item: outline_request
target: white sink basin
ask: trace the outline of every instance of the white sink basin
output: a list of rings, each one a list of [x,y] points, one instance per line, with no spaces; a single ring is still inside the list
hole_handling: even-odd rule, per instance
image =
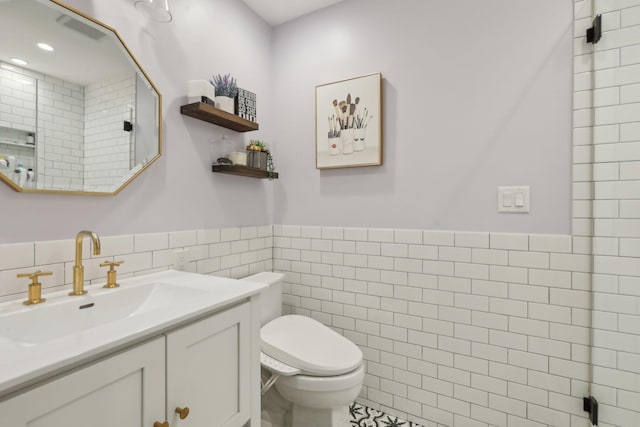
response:
[[[0,315],[0,337],[25,345],[31,345],[92,329],[108,323],[141,315],[150,311],[166,308],[172,304],[183,304],[194,298],[202,297],[208,293],[204,290],[169,284],[149,283],[131,287],[106,290],[95,294],[91,293],[84,297],[70,297],[36,306],[31,306],[16,312]]]
[[[107,290],[97,286],[90,287],[87,295],[71,297],[67,295],[70,289],[53,293],[42,292],[47,302],[31,306],[22,305],[22,299],[0,304],[0,397],[40,379],[45,375],[53,375],[77,363],[81,363],[103,355],[108,352],[160,334],[198,317],[212,313],[257,294],[265,285],[252,282],[170,270],[118,281],[122,287]]]

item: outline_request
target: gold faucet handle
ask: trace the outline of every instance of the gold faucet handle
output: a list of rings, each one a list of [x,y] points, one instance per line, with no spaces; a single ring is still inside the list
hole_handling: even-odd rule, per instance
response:
[[[116,277],[117,271],[116,273],[115,267],[117,267],[124,263],[124,261],[117,261],[111,262],[107,261],[100,264],[100,267],[109,267],[109,271],[107,273],[107,283],[102,287],[107,288],[115,288],[120,286],[116,281]]]
[[[32,305],[39,304],[46,301],[46,299],[41,297],[41,283],[37,281],[39,277],[44,276],[52,276],[54,273],[46,271],[44,272],[39,270],[32,273],[23,273],[17,274],[17,278],[29,278],[33,282],[29,284],[28,293],[28,299],[22,302],[26,305]]]
[[[108,261],[106,261],[102,263],[101,262],[100,267],[104,267],[108,266],[110,267],[110,271],[115,269],[113,268],[116,267],[117,267],[124,263],[124,261],[116,261],[112,262]]]
[[[37,278],[41,276],[52,276],[54,272],[42,271],[38,270],[38,271],[31,273],[23,273],[17,274],[18,279],[19,278],[28,278],[32,280],[32,284],[37,284]]]

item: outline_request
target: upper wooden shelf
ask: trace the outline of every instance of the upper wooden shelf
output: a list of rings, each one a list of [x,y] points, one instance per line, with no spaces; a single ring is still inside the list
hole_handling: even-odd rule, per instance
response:
[[[254,168],[249,167],[241,165],[229,165],[216,164],[212,165],[212,172],[229,174],[255,178],[263,178],[278,179],[279,175],[277,172],[272,172],[270,175],[269,172],[265,170]]]
[[[240,132],[254,131],[259,129],[258,123],[252,122],[235,115],[214,107],[205,103],[200,102],[198,103],[187,104],[181,106],[181,114],[185,115],[214,124]]]

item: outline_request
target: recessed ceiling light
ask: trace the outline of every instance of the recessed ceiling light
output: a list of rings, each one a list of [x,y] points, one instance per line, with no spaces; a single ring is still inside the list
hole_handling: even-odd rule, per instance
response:
[[[12,58],[9,60],[15,64],[22,66],[26,66],[28,63],[27,61],[17,58]]]
[[[53,51],[54,49],[51,45],[41,42],[40,42],[36,45],[41,49],[47,51]]]

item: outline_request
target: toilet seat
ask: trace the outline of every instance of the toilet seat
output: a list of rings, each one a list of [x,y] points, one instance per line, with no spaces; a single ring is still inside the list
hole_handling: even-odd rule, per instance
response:
[[[300,374],[300,370],[296,368],[289,365],[285,364],[280,361],[273,358],[261,351],[260,354],[260,360],[261,364],[272,372],[281,375],[288,376]]]
[[[321,377],[341,375],[352,371],[362,365],[362,352],[356,345],[341,335],[317,321],[309,317],[297,315],[286,315],[272,320],[262,327],[261,332],[262,351],[267,355],[293,368],[299,369],[302,374]]]

